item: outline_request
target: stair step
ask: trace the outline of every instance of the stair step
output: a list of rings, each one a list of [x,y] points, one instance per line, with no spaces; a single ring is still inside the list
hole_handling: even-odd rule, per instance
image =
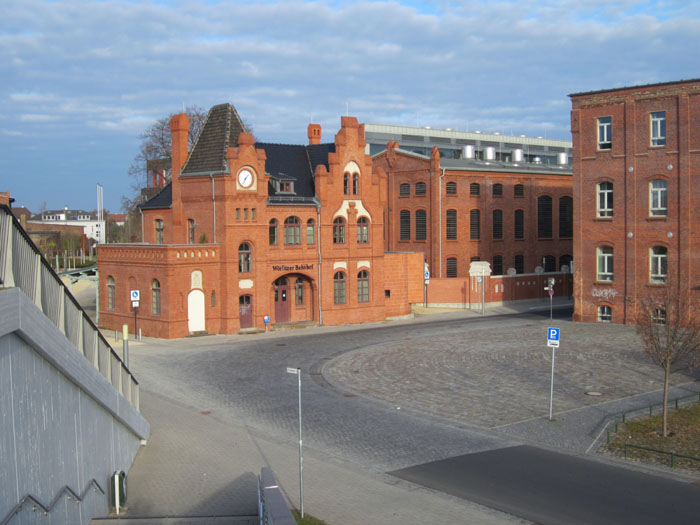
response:
[[[220,524],[247,525],[259,525],[259,516],[195,516],[189,517],[185,516],[169,517],[124,517],[95,518],[91,521],[91,525],[197,525]]]

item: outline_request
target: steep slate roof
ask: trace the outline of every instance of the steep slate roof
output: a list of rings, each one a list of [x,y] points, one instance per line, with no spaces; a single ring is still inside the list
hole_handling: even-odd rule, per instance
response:
[[[287,203],[312,202],[315,196],[315,190],[313,174],[318,165],[325,165],[328,169],[328,154],[335,151],[335,144],[303,145],[294,145],[263,143],[256,143],[254,147],[265,150],[266,156],[266,171],[272,178],[296,181],[294,185],[295,195],[283,194],[275,194],[274,189],[270,189],[270,203],[281,204]]]
[[[169,183],[159,192],[153,197],[146,202],[138,206],[139,208],[144,209],[161,209],[170,208],[172,203],[172,188],[171,183]]]
[[[269,204],[316,204],[313,172],[320,164],[328,168],[328,154],[335,152],[335,143],[312,145],[297,145],[277,144],[257,142],[255,148],[264,150],[266,154],[266,172],[274,179],[294,180],[294,194],[282,194],[276,195],[274,187],[269,187]],[[227,103],[211,107],[201,132],[181,172],[182,177],[201,175],[228,173],[226,162],[226,151],[228,147],[238,147],[238,134],[248,131],[232,104]],[[157,209],[170,208],[172,204],[172,186],[168,183],[160,192],[146,202],[140,205],[140,209]]]
[[[222,173],[227,171],[225,154],[229,146],[237,147],[239,133],[248,131],[234,107],[228,103],[213,106],[210,110],[203,127],[181,172],[181,176]]]

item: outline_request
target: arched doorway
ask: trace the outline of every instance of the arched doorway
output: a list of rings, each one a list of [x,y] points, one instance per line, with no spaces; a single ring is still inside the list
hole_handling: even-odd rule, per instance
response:
[[[191,333],[205,331],[205,299],[203,291],[198,289],[190,291],[188,295],[188,328]]]
[[[290,305],[289,302],[289,285],[287,277],[279,277],[274,283],[275,320],[276,323],[284,323],[289,322]]]
[[[253,314],[252,299],[252,295],[247,294],[239,296],[239,308],[240,328],[251,328],[253,325]]]
[[[275,314],[274,323],[300,322],[305,321],[312,321],[316,318],[315,307],[315,291],[312,280],[308,276],[301,274],[289,274],[276,279],[273,284],[273,292],[275,308]]]

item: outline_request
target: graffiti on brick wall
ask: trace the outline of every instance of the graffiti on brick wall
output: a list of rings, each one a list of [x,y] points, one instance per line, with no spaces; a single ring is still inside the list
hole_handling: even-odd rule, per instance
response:
[[[615,289],[609,288],[602,289],[594,288],[592,290],[592,297],[596,298],[603,298],[607,300],[611,300],[615,298],[618,293]]]

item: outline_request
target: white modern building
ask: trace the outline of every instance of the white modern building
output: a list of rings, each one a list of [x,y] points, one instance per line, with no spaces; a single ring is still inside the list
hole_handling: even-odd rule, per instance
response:
[[[98,213],[81,210],[69,210],[66,206],[62,209],[56,210],[47,210],[35,215],[30,218],[27,222],[33,224],[42,224],[48,227],[56,225],[67,226],[82,226],[84,232],[87,237],[96,241],[101,244],[105,242],[106,229],[104,220],[98,220]]]

